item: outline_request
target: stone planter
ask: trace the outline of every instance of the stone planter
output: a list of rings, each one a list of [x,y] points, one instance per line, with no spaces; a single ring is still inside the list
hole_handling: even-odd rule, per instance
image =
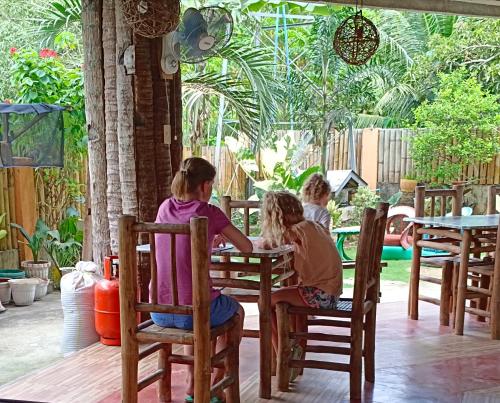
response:
[[[414,193],[416,187],[418,183],[416,180],[408,179],[400,179],[400,188],[401,192],[406,193]]]
[[[38,279],[32,278],[26,279],[11,279],[8,281],[11,287],[12,291],[12,297],[14,301],[15,305],[22,306],[27,306],[33,304],[35,295],[36,287],[39,281]]]
[[[32,261],[22,261],[21,266],[24,270],[27,278],[33,277],[40,278],[45,280],[49,279],[49,270],[51,266],[51,263],[46,261],[40,261],[36,262]]]
[[[42,299],[47,293],[48,289],[48,285],[50,280],[47,280],[39,279],[39,283],[36,286],[34,300],[36,301]]]
[[[11,297],[11,288],[9,282],[8,284],[8,279],[0,279],[0,302],[3,304],[9,304]]]

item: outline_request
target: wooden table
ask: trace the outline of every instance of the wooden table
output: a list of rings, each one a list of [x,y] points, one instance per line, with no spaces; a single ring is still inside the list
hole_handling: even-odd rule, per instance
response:
[[[271,399],[272,359],[273,355],[272,338],[271,294],[273,284],[284,281],[293,276],[294,272],[290,267],[293,254],[293,246],[285,246],[276,249],[268,250],[255,248],[251,253],[243,253],[234,248],[214,252],[213,256],[222,256],[221,262],[212,262],[211,269],[224,272],[251,272],[260,274],[260,281],[256,281],[234,278],[213,278],[214,286],[219,286],[247,290],[259,291],[259,295],[249,299],[237,298],[243,302],[257,302],[259,311],[259,330],[243,332],[245,336],[258,337],[260,344],[260,376],[259,397],[266,399]],[[231,258],[250,258],[256,262],[245,263],[231,261]],[[279,275],[273,278],[273,274]]]
[[[344,242],[346,238],[350,235],[356,235],[360,233],[361,226],[353,226],[349,227],[345,227],[335,228],[332,233],[337,235],[336,244],[337,249],[339,252],[340,256],[343,261],[351,261],[352,259],[346,253],[344,249]]]
[[[423,247],[445,251],[460,256],[460,265],[458,277],[455,329],[456,335],[463,335],[465,303],[469,258],[471,253],[491,252],[495,250],[495,245],[490,243],[482,245],[474,241],[474,231],[497,231],[500,214],[494,215],[446,216],[405,218],[405,221],[414,222],[412,268],[411,272],[409,305],[408,310],[411,319],[418,319],[418,283],[420,267],[420,260]],[[436,238],[422,239],[425,234]]]

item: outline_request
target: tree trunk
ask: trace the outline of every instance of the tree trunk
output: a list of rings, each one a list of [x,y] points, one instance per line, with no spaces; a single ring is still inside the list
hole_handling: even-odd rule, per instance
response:
[[[109,223],[107,213],[106,186],[106,164],[105,131],[104,102],[103,96],[104,92],[102,40],[101,22],[102,0],[82,0],[82,9],[83,42],[84,52],[84,67],[86,118],[88,137],[89,168],[90,178],[92,227],[93,231],[93,253],[94,261],[100,266],[104,256],[110,254]]]
[[[116,68],[117,101],[118,105],[118,117],[117,132],[118,136],[120,177],[123,213],[138,216],[137,185],[136,178],[134,124],[134,100],[133,79],[133,75],[128,75],[124,63],[124,53],[132,44],[132,32],[129,26],[125,23],[123,15],[122,5],[121,1],[115,1],[116,23],[116,54],[118,61]]]
[[[105,107],[105,122],[107,181],[107,207],[109,223],[111,254],[118,254],[118,219],[122,212],[122,207],[119,168],[119,153],[117,131],[117,99],[116,76],[116,41],[115,18],[115,0],[107,0],[103,2],[103,32],[102,36],[104,57],[104,85]]]
[[[172,136],[171,134],[170,154],[172,173],[173,176],[179,169],[182,159],[182,102],[181,79],[180,69],[170,80],[167,80],[167,87],[169,110],[169,114]]]
[[[172,172],[170,154],[170,139],[168,135],[171,131],[169,108],[167,93],[167,85],[165,77],[161,69],[160,63],[162,48],[162,39],[158,38],[150,41],[151,49],[151,64],[153,91],[154,133],[155,151],[155,162],[157,186],[157,205],[159,206],[171,193]]]
[[[138,216],[140,221],[154,221],[158,210],[158,198],[155,160],[156,154],[155,150],[157,145],[155,143],[153,101],[153,85],[151,65],[151,53],[150,40],[138,35],[134,35],[136,62],[136,71],[134,83],[135,97],[135,119],[136,159],[137,195],[139,201],[138,208]],[[150,274],[149,258],[139,254],[139,283],[142,299],[147,298]],[[148,243],[149,239],[143,237],[142,242]]]

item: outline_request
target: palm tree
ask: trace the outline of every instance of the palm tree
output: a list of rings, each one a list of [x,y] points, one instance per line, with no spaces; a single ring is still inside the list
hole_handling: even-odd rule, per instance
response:
[[[207,128],[201,121],[201,117],[213,116],[217,111],[219,97],[225,97],[229,106],[225,113],[226,118],[225,123],[227,131],[242,132],[254,143],[258,143],[262,134],[268,131],[275,122],[283,92],[281,84],[272,79],[272,70],[273,62],[267,49],[233,44],[219,51],[219,56],[228,61],[230,68],[226,74],[215,72],[213,67],[206,65],[200,68],[183,73],[184,112],[191,134],[191,144],[197,145],[201,136],[206,134]]]

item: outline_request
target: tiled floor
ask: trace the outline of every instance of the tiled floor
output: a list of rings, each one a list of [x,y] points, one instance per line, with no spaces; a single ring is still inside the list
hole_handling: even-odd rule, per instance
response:
[[[375,384],[365,384],[363,402],[465,402],[469,403],[490,402],[500,402],[500,341],[490,341],[487,325],[467,317],[465,336],[455,336],[450,329],[438,325],[438,308],[431,305],[421,304],[421,319],[417,321],[406,320],[406,302],[380,303],[378,318],[376,380]],[[120,361],[119,348],[94,345],[52,366],[17,380],[0,388],[0,398],[18,399],[51,402],[120,402]],[[273,400],[291,402],[348,402],[348,374],[316,370],[306,370],[303,376],[298,378],[291,392],[282,394],[273,388]],[[256,353],[257,340],[244,339],[241,351],[241,402],[265,402],[257,398],[258,381]],[[183,402],[183,381],[184,375],[182,367],[174,367],[174,402]],[[153,384],[140,393],[140,402],[156,402],[156,392]],[[144,366],[151,369],[156,363],[150,360]]]

